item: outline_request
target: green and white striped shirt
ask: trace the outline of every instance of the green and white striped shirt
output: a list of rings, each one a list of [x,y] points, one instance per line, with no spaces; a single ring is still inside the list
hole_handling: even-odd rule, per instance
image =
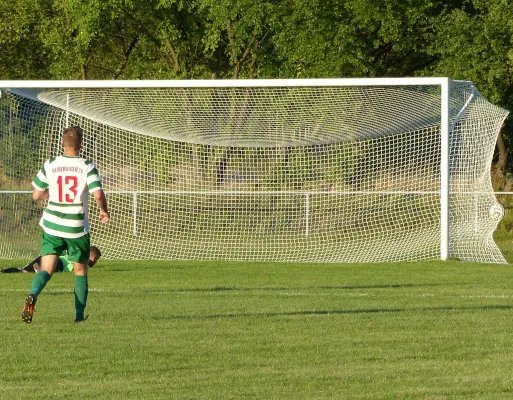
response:
[[[48,205],[44,211],[40,223],[41,227],[49,234],[60,237],[69,238],[77,238],[89,233],[90,229],[88,221],[88,194],[97,190],[103,190],[98,172],[94,164],[90,161],[80,157],[62,155],[57,157],[48,159],[41,170],[37,174],[32,183],[34,188],[41,191],[48,189],[49,193]]]

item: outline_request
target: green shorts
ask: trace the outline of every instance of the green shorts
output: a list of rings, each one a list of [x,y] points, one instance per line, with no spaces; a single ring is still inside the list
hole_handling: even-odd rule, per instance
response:
[[[43,231],[41,242],[41,256],[56,254],[60,256],[67,252],[69,260],[73,262],[87,262],[90,255],[90,234],[87,234],[78,238],[63,238],[51,235]]]

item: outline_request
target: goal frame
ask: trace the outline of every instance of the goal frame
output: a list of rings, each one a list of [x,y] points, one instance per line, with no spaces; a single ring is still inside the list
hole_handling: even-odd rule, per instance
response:
[[[449,250],[450,231],[449,214],[450,161],[449,133],[450,129],[450,86],[451,80],[447,77],[408,77],[406,78],[349,78],[297,79],[262,79],[252,80],[248,79],[228,80],[35,80],[18,81],[12,80],[0,80],[0,89],[31,88],[48,88],[59,89],[82,88],[210,88],[229,87],[233,88],[242,87],[318,87],[341,86],[412,86],[416,85],[440,87],[441,98],[440,105],[441,124],[440,173],[440,259],[444,261],[450,257]]]

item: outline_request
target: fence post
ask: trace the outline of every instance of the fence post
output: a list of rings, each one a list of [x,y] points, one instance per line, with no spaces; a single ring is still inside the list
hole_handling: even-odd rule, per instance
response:
[[[310,194],[311,193],[307,192],[305,194],[305,215],[306,221],[305,232],[305,236],[309,238],[310,230]]]
[[[133,235],[136,236],[137,236],[137,192],[134,192],[133,195]]]

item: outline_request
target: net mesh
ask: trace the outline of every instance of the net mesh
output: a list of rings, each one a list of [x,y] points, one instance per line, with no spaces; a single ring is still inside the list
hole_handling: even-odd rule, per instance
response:
[[[85,130],[83,155],[93,160],[99,169],[113,219],[108,225],[98,223],[96,205],[91,200],[92,243],[100,247],[106,259],[211,259],[318,262],[371,262],[440,259],[440,232],[441,95],[439,86],[335,86],[331,87],[171,88],[17,89],[2,92],[0,108],[0,258],[30,258],[39,252],[40,229],[37,225],[44,205],[32,202],[30,182],[46,158],[60,154],[61,133],[66,126],[79,125]],[[452,82],[450,104],[450,257],[466,260],[497,263],[506,262],[491,237],[502,215],[490,183],[490,167],[497,135],[507,112],[488,103],[469,82]]]

